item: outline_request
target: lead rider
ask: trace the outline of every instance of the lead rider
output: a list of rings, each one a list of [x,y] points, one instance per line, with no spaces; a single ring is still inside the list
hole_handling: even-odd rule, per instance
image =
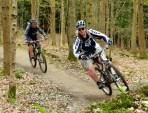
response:
[[[81,64],[85,70],[86,70],[88,75],[95,81],[99,88],[102,88],[104,85],[105,84],[101,82],[100,77],[98,77],[96,73],[95,68],[93,65],[93,60],[88,57],[93,54],[102,50],[101,46],[97,43],[96,43],[95,39],[103,39],[108,45],[112,45],[112,41],[109,37],[102,33],[98,31],[92,29],[88,29],[86,26],[86,24],[84,20],[79,20],[78,22],[77,20],[76,27],[76,33],[77,37],[73,46],[73,52],[75,56],[76,57],[80,60]],[[102,60],[107,60],[105,53],[103,52],[104,53],[100,56],[104,59]]]

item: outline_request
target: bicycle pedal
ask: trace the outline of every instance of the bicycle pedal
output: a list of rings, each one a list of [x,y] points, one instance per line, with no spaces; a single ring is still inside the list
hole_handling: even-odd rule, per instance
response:
[[[118,78],[114,81],[118,82],[120,79],[121,78]]]

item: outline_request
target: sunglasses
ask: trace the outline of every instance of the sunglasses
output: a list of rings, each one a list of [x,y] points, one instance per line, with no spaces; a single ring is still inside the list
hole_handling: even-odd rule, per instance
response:
[[[84,30],[86,28],[81,28],[79,29],[77,30],[79,31]]]

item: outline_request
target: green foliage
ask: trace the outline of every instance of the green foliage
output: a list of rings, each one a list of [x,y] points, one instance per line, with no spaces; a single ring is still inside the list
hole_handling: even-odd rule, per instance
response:
[[[4,75],[4,71],[3,68],[0,68],[0,76],[3,76]]]
[[[148,55],[146,54],[142,55],[140,55],[139,54],[138,59],[148,60]]]
[[[116,15],[115,13],[116,18],[115,25],[120,28],[126,28],[130,26],[131,25],[132,13],[132,1],[131,0],[127,0],[125,1],[116,1],[117,3],[115,5]]]
[[[23,76],[25,72],[21,69],[17,69],[15,73],[16,78],[19,79],[23,78]]]
[[[147,28],[148,28],[148,4],[146,5],[144,5],[144,27]]]
[[[16,85],[10,85],[12,86],[9,85],[8,98],[8,102],[12,103],[13,104],[17,103],[16,102]]]
[[[17,10],[18,14],[18,20],[17,18],[18,22],[19,27],[24,28],[26,28],[27,24],[27,23],[31,18],[31,1],[25,0],[19,0],[18,3],[18,9],[20,10]]]
[[[77,58],[74,56],[72,51],[70,51],[68,56],[68,60],[73,61],[77,61]]]
[[[47,113],[44,107],[43,107],[38,104],[34,104],[35,108],[41,113]]]
[[[34,103],[35,108],[40,112],[38,113],[47,113],[45,109],[45,108],[40,105],[36,103],[35,105]],[[49,113],[57,113],[53,111],[51,112]]]
[[[9,98],[8,101],[9,102],[12,104],[16,104],[16,99],[12,98]]]
[[[143,95],[148,97],[148,84],[147,86],[143,86],[140,90],[140,93],[144,94]]]
[[[121,94],[117,97],[117,98],[110,101],[104,101],[106,102],[91,105],[90,109],[89,107],[89,112],[85,112],[87,113],[91,112],[91,113],[95,113],[94,111],[96,110],[94,109],[100,108],[101,110],[101,112],[99,113],[130,113],[132,112],[127,109],[128,108],[132,107],[133,103],[134,100],[132,96],[131,96],[127,94],[123,93]]]

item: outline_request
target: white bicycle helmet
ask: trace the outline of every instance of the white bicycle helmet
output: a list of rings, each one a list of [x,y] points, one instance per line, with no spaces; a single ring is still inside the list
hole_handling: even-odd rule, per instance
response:
[[[87,27],[86,26],[86,24],[84,20],[78,20],[76,24],[76,28],[78,29]]]
[[[31,19],[30,21],[31,25],[33,23],[37,23],[38,25],[38,20],[34,19]]]

